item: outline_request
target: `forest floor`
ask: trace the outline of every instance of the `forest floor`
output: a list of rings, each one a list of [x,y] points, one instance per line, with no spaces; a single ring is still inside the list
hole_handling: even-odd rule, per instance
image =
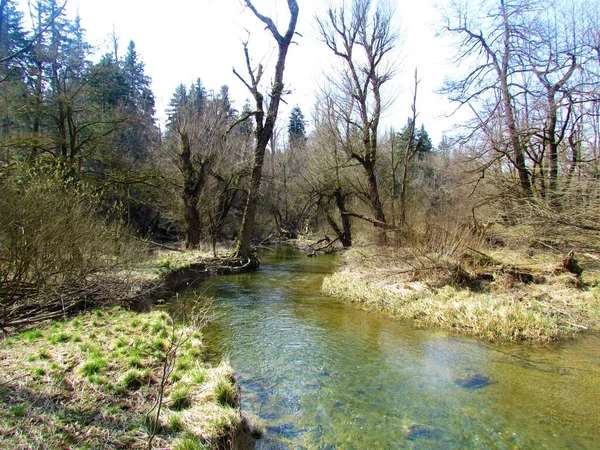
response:
[[[147,448],[153,434],[153,447],[178,449],[197,448],[218,448],[231,439],[241,420],[235,386],[230,368],[225,362],[215,368],[203,360],[202,334],[195,327],[177,326],[166,312],[136,313],[119,308],[89,311],[66,321],[58,321],[6,338],[0,346],[0,448]],[[160,403],[160,416],[155,421]]]
[[[421,327],[436,327],[492,341],[523,341],[544,342],[568,339],[581,332],[598,330],[600,326],[600,257],[590,253],[567,254],[515,246],[510,248],[502,247],[481,251],[470,249],[454,257],[413,247],[365,247],[348,251],[344,254],[342,267],[324,280],[322,292],[344,298],[365,308],[379,310],[401,319],[407,319]]]

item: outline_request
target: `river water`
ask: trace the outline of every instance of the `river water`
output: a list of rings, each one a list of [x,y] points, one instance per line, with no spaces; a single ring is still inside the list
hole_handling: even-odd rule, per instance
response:
[[[195,289],[214,298],[211,323],[204,332],[209,351],[215,358],[227,357],[240,380],[243,412],[265,424],[267,438],[283,441],[291,448],[339,449],[489,449],[600,449],[600,337],[589,335],[572,342],[546,347],[528,345],[494,345],[438,331],[420,330],[376,313],[366,312],[320,293],[322,278],[333,270],[336,259],[327,255],[310,258],[285,247],[264,255],[260,272],[209,279]]]

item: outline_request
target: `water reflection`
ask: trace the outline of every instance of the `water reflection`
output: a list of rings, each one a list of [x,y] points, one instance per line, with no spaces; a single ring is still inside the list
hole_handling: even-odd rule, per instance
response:
[[[294,448],[369,448],[600,448],[600,355],[597,338],[593,337],[548,349],[528,346],[494,346],[433,331],[417,330],[379,315],[361,311],[319,294],[322,277],[332,269],[336,259],[329,257],[308,258],[280,248],[276,254],[265,256],[260,273],[226,277],[208,282],[205,290],[216,299],[213,309],[216,319],[204,333],[215,356],[227,355],[239,376],[242,389],[242,407],[266,421],[268,435],[287,441]],[[469,376],[474,377],[471,384],[456,382]]]

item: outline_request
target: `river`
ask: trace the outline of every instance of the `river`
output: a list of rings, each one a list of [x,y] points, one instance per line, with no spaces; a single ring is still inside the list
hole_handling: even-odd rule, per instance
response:
[[[228,358],[240,382],[242,410],[264,424],[267,438],[283,441],[291,448],[324,449],[489,449],[600,449],[600,337],[588,335],[574,341],[551,346],[492,344],[438,331],[420,330],[377,313],[367,312],[320,293],[322,278],[333,270],[336,260],[334,256],[307,257],[286,247],[264,254],[260,272],[207,279],[194,290],[214,298],[211,311],[212,321],[203,334],[213,358]]]

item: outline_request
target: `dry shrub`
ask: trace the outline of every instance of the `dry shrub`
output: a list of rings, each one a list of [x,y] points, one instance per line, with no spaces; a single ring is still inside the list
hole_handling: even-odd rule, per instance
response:
[[[88,194],[84,188],[70,186],[64,178],[29,170],[23,175],[0,178],[0,298],[4,307],[24,298],[30,297],[42,288],[81,285],[89,275],[109,270],[138,258],[142,249],[133,245],[125,228],[117,222],[106,220],[99,211],[94,196]]]

